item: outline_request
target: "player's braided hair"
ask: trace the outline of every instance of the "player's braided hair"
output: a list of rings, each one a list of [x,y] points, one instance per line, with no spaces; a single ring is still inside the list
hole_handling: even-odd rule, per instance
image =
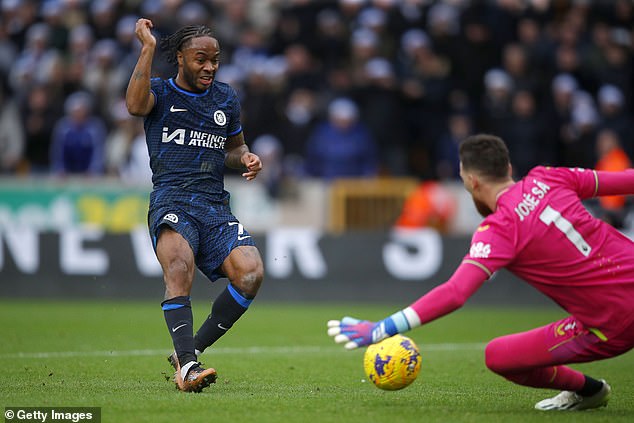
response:
[[[508,166],[510,162],[509,151],[506,145],[502,139],[496,136],[487,134],[478,134],[466,138],[460,145],[459,150],[459,155],[464,169],[475,170],[494,180],[504,179],[508,173]]]
[[[167,61],[171,64],[178,65],[177,56],[177,52],[194,38],[205,36],[213,37],[213,33],[211,29],[204,25],[189,25],[183,27],[172,34],[161,39],[160,46],[164,53]]]

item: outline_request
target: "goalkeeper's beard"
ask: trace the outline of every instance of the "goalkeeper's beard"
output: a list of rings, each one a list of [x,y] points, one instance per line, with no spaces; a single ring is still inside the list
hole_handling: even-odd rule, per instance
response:
[[[477,210],[481,216],[486,217],[493,213],[493,209],[492,211],[485,203],[475,199],[473,199],[475,206]]]

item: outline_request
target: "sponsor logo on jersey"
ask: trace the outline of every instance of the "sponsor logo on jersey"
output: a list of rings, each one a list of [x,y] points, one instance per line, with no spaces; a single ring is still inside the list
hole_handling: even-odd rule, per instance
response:
[[[223,111],[219,110],[215,111],[213,116],[214,120],[215,123],[220,126],[224,126],[225,125],[227,121],[226,116]]]
[[[165,220],[169,221],[173,223],[178,223],[179,220],[177,215],[173,213],[167,213],[163,218],[163,220]]]
[[[170,131],[169,127],[163,127],[162,132],[162,143],[166,143],[173,142],[178,145],[183,145],[213,149],[224,149],[226,137],[196,130],[188,130],[181,128]]]
[[[477,228],[477,232],[483,232],[489,229],[490,227],[490,225],[483,225],[485,226],[480,226]]]
[[[173,104],[170,108],[170,112],[174,113],[175,112],[186,112],[187,110],[188,109],[180,108],[176,108]]]
[[[469,254],[471,258],[488,258],[491,252],[491,248],[490,244],[485,244],[482,242],[478,242],[471,245],[470,249]]]

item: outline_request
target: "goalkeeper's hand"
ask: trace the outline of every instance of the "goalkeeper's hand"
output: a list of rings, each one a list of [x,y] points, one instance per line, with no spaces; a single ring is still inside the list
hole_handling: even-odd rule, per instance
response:
[[[349,350],[355,349],[359,347],[369,345],[380,341],[395,334],[397,332],[391,333],[386,328],[386,319],[379,322],[373,322],[365,320],[361,320],[350,317],[345,317],[340,320],[331,320],[327,322],[328,330],[328,335],[334,337],[335,343],[345,343],[344,347]],[[387,325],[394,329],[394,325]]]

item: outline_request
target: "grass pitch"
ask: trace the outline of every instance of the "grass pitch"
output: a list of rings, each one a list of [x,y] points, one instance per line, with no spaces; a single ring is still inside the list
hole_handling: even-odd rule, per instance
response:
[[[574,367],[610,382],[614,394],[608,408],[583,412],[544,413],[533,410],[533,403],[556,392],[521,387],[506,381],[487,370],[483,361],[483,345],[491,338],[541,325],[563,316],[557,309],[488,309],[469,307],[409,333],[422,350],[422,368],[417,381],[404,390],[393,392],[381,391],[365,381],[362,365],[363,350],[346,352],[326,335],[326,320],[347,315],[375,320],[391,313],[403,305],[335,305],[254,303],[249,311],[217,345],[200,357],[204,364],[217,368],[219,381],[199,395],[178,392],[171,381],[172,373],[166,359],[171,343],[158,302],[52,302],[2,299],[0,303],[0,332],[2,343],[0,354],[0,405],[52,407],[71,406],[101,407],[103,422],[382,422],[634,422],[634,352],[609,360]],[[197,325],[209,313],[209,306],[194,298],[194,315]]]

